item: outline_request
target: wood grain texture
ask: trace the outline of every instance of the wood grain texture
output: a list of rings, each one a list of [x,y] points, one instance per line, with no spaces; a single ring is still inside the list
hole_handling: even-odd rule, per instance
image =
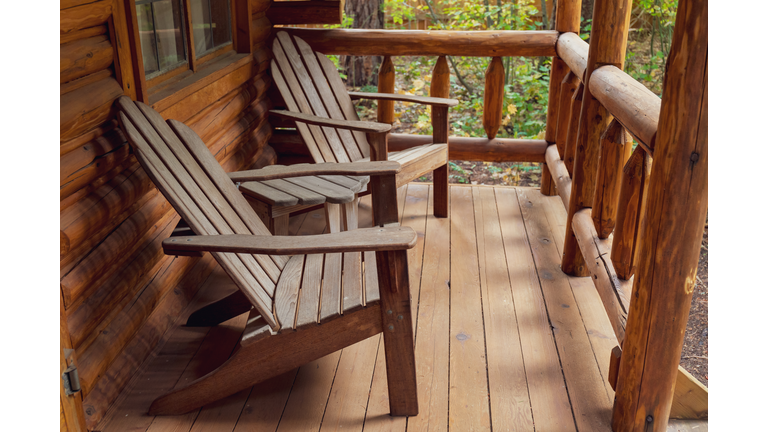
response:
[[[604,239],[612,233],[615,227],[622,173],[624,167],[632,152],[632,139],[622,126],[614,119],[601,137],[599,160],[594,199],[592,205],[592,218],[599,238]]]
[[[590,92],[639,141],[652,156],[658,126],[661,103],[661,99],[640,83],[615,66],[608,65],[596,69],[590,79]]]
[[[533,420],[524,363],[520,331],[511,284],[519,285],[535,282],[535,276],[530,261],[530,250],[524,242],[512,241],[509,236],[502,236],[502,224],[507,233],[519,227],[522,221],[519,215],[500,214],[496,204],[497,198],[492,188],[473,188],[473,194],[476,234],[486,350],[489,388],[491,425],[505,425],[512,430],[533,431]],[[513,262],[517,266],[527,261],[528,271],[525,278],[508,270]],[[503,255],[497,252],[505,250]]]
[[[266,15],[273,24],[282,25],[317,24],[341,24],[344,2],[337,0],[333,1],[311,0],[300,0],[282,4],[278,2],[274,4],[267,10]]]
[[[585,72],[587,68],[587,61],[589,49],[589,44],[580,38],[577,33],[567,32],[559,36],[557,42],[557,54],[567,65],[570,70],[583,82],[585,77]]]
[[[108,35],[100,35],[93,37],[79,40],[60,45],[60,82],[63,84],[94,73],[107,68],[113,63],[115,52],[110,42]]]
[[[65,142],[81,134],[89,129],[101,124],[112,118],[112,106],[114,101],[123,94],[123,90],[119,83],[113,78],[106,78],[82,87],[74,91],[62,95],[60,99],[60,141]]]
[[[484,103],[483,110],[483,126],[487,136],[490,140],[494,139],[501,124],[502,111],[504,78],[505,74],[503,64],[500,57],[494,57],[490,63],[485,73]]]
[[[690,0],[679,5],[665,80],[659,127],[649,185],[645,220],[642,227],[633,294],[627,325],[627,337],[624,342],[612,425],[616,431],[641,430],[646,427],[658,432],[666,428],[673,398],[673,389],[695,282],[702,237],[707,214],[708,162],[708,10],[706,2]],[[645,424],[649,417],[654,420],[652,426]]]
[[[434,106],[451,107],[458,105],[458,101],[454,99],[408,95],[393,93],[379,93],[357,92],[348,92],[349,96],[352,100],[365,99],[384,101],[397,101],[415,103],[430,105]]]
[[[312,48],[327,55],[334,54],[349,55],[410,56],[414,55],[429,56],[451,55],[456,56],[554,56],[557,31],[443,31],[343,29],[320,29],[286,28],[290,34],[311,42]]]
[[[515,308],[522,313],[518,317],[518,322],[531,404],[534,426],[543,430],[572,431],[576,430],[558,354],[558,349],[548,317],[545,290],[553,290],[563,286],[561,281],[552,276],[557,270],[556,261],[552,262],[551,249],[546,246],[552,243],[549,235],[531,226],[539,226],[544,222],[534,219],[535,205],[532,200],[545,198],[536,191],[530,199],[523,193],[518,194],[514,189],[496,190],[496,200],[499,212],[505,250],[514,251],[507,259],[524,259],[523,266],[525,277],[510,277]],[[529,252],[523,255],[518,252],[527,248]],[[549,263],[545,268],[538,270],[545,262]],[[538,271],[542,272],[540,276],[534,275]]]
[[[639,245],[639,235],[647,194],[647,189],[651,171],[651,158],[642,147],[637,147],[623,168],[616,220],[616,227],[613,234],[613,241],[611,251],[611,258],[618,275],[621,279],[627,280],[634,274],[636,253]]]
[[[287,118],[299,122],[315,125],[324,126],[368,133],[385,133],[392,129],[390,125],[376,122],[356,121],[330,119],[326,117],[318,116],[296,112],[280,110],[271,110],[270,113],[275,116]]]
[[[546,140],[537,140],[498,138],[491,140],[484,137],[456,137],[452,136],[448,138],[449,148],[449,160],[483,161],[504,162],[514,161],[523,162],[544,162],[547,145]],[[391,151],[402,151],[413,147],[433,143],[433,137],[426,135],[404,134],[390,133],[388,140],[388,144]]]
[[[572,187],[566,229],[566,240],[564,245],[562,267],[565,273],[575,276],[585,276],[587,272],[572,229],[573,215],[580,210],[591,206],[594,198],[601,135],[606,129],[612,119],[611,114],[592,96],[589,84],[592,73],[601,65],[610,64],[623,68],[625,57],[631,7],[631,0],[612,1],[598,0],[595,5],[587,66],[583,80],[584,91],[575,144],[575,155],[572,176]]]
[[[395,94],[395,69],[390,56],[385,56],[379,68],[378,75],[378,80],[377,87],[378,93],[386,93]],[[382,99],[377,102],[377,122],[389,124],[394,123],[394,101],[390,100]]]
[[[573,176],[573,166],[575,158],[577,136],[579,127],[580,115],[580,111],[583,99],[583,84],[579,83],[571,99],[570,108],[568,112],[567,123],[567,132],[563,157],[564,162],[568,171],[569,175]]]
[[[454,425],[460,430],[490,430],[490,408],[485,356],[486,352],[482,302],[476,292],[481,290],[481,283],[478,266],[478,254],[476,232],[471,228],[477,224],[474,218],[472,188],[451,188],[451,249],[462,253],[451,253],[451,305],[461,305],[461,308],[452,308],[450,323],[450,371],[449,424]]]
[[[60,34],[64,35],[78,30],[103,24],[108,20],[113,11],[113,1],[109,0],[102,0],[96,2],[69,7],[65,8],[63,4],[60,13]]]

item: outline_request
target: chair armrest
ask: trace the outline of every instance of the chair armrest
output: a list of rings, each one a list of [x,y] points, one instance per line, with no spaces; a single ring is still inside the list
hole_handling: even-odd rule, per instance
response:
[[[282,236],[232,235],[210,235],[183,237],[173,237],[163,241],[163,248],[166,253],[172,255],[176,252],[198,251],[282,255],[377,251],[389,251],[410,249],[416,245],[417,235],[411,227],[379,227],[359,229],[337,233],[303,236]]]
[[[270,110],[271,114],[292,120],[315,125],[337,128],[368,133],[386,133],[390,131],[392,125],[381,123],[363,121],[339,120],[290,111],[282,110]]]
[[[349,96],[354,100],[359,99],[388,100],[396,101],[417,103],[429,105],[451,107],[458,105],[458,100],[453,99],[407,95],[387,93],[376,93],[354,92],[349,92]]]
[[[260,169],[240,171],[228,173],[231,180],[235,182],[260,181],[297,177],[321,175],[375,176],[388,175],[395,175],[401,170],[401,165],[395,161],[376,161],[374,162],[335,163],[301,164],[287,166],[279,165],[272,165]]]

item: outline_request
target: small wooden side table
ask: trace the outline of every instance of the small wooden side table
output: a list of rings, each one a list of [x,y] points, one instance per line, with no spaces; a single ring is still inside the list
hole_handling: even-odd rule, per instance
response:
[[[326,219],[330,233],[357,228],[357,216],[358,194],[365,191],[370,179],[366,176],[319,175],[259,181],[242,182],[239,186],[240,190],[268,228],[275,235],[288,235],[289,215],[324,203],[326,211]]]

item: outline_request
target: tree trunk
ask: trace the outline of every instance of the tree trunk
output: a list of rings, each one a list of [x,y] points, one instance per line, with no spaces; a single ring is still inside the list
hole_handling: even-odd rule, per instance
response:
[[[347,77],[347,85],[354,86],[377,85],[377,76],[376,72],[381,61],[381,57],[375,56],[341,56],[340,61],[344,67]],[[382,10],[382,6],[383,0],[347,0],[345,4],[345,14],[354,17],[353,28],[370,29],[384,29],[384,14]]]

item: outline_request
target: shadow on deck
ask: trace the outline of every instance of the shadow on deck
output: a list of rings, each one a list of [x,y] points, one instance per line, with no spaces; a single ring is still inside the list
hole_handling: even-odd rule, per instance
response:
[[[560,197],[546,197],[533,188],[452,186],[449,219],[437,219],[432,216],[430,185],[412,183],[399,191],[402,224],[413,228],[420,235],[417,246],[409,251],[410,281],[415,312],[417,369],[420,415],[411,418],[389,416],[383,344],[380,334],[183,416],[151,417],[145,413],[155,397],[179,384],[198,378],[228,358],[246,324],[247,313],[214,328],[189,328],[178,325],[165,337],[96,429],[102,431],[323,431],[327,430],[376,431],[466,431],[470,430],[609,431],[614,392],[608,383],[609,353],[617,343],[595,287],[589,279],[565,276],[559,269],[566,217]],[[223,271],[216,270],[208,277],[198,295],[178,321],[182,324],[193,310],[236,289]],[[315,234],[324,231],[326,221],[321,210],[291,218],[291,234]],[[707,431],[707,422],[683,423],[670,421],[669,431],[688,430]],[[360,226],[371,226],[370,195],[361,202]]]

